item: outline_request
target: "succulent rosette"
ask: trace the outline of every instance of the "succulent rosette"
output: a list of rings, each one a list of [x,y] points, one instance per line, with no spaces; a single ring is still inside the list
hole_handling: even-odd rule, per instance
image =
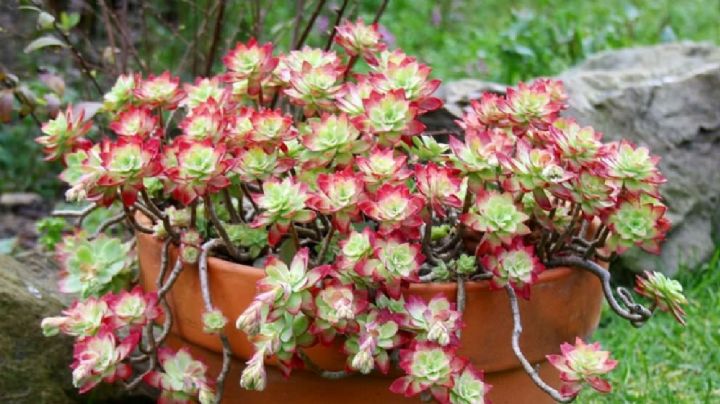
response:
[[[217,143],[224,138],[226,123],[222,110],[213,97],[207,101],[199,104],[180,122],[179,126],[182,130],[185,137],[193,141],[203,141],[210,139],[213,143]]]
[[[389,91],[384,93],[373,91],[368,98],[364,100],[364,106],[365,112],[361,119],[364,131],[380,137],[380,143],[395,146],[403,135],[411,136],[420,134],[426,127],[417,119],[418,109],[406,96],[404,90],[399,89]]]
[[[116,295],[112,295],[107,299],[109,307],[113,314],[113,324],[115,328],[127,326],[132,328],[145,325],[155,320],[162,314],[162,310],[158,304],[158,300],[157,293],[145,293],[138,285],[130,291],[123,291]]]
[[[374,148],[366,157],[362,156],[357,156],[355,162],[358,168],[363,175],[363,180],[370,190],[374,190],[381,185],[388,184],[398,184],[402,182],[412,174],[406,167],[407,156],[403,155],[396,156],[392,148]]]
[[[256,96],[261,90],[261,86],[262,80],[269,76],[278,64],[278,58],[273,56],[273,47],[272,43],[258,44],[255,38],[251,38],[247,43],[240,43],[223,57],[223,62],[227,68],[228,72],[225,76],[228,81],[234,82],[242,80],[247,80],[247,91],[249,95]]]
[[[58,159],[68,152],[73,151],[78,148],[86,148],[91,144],[83,137],[92,129],[93,122],[84,118],[84,111],[74,112],[72,106],[68,106],[65,112],[60,111],[55,118],[43,124],[41,130],[44,135],[37,138],[35,141],[41,145],[46,156],[46,160],[54,160]]]
[[[363,181],[349,168],[342,171],[331,174],[320,174],[317,178],[317,192],[311,193],[306,202],[307,206],[320,213],[332,216],[332,220],[333,224],[337,230],[343,233],[347,233],[350,228],[351,221],[357,220],[360,212],[357,204],[365,198]]]
[[[341,85],[341,87],[336,96],[337,108],[341,111],[346,113],[352,117],[357,117],[363,115],[365,111],[363,100],[369,98],[370,95],[375,89],[368,76],[357,75],[356,82],[347,81]]]
[[[253,198],[262,211],[256,218],[252,225],[254,227],[269,226],[269,242],[271,246],[276,245],[282,236],[287,233],[294,222],[305,223],[315,220],[316,214],[312,210],[306,209],[306,202],[309,197],[306,184],[296,182],[292,177],[287,177],[281,182],[274,180],[266,181],[263,185],[263,193],[254,195]]]
[[[183,89],[185,96],[179,104],[188,109],[191,113],[195,113],[195,109],[199,106],[207,103],[211,101],[219,105],[223,105],[229,96],[228,89],[218,76],[211,78],[197,78],[193,84],[185,83]]]
[[[530,296],[530,287],[537,279],[538,274],[544,270],[544,267],[534,252],[534,247],[524,245],[521,238],[516,238],[506,247],[500,246],[495,248],[490,254],[483,255],[481,260],[486,269],[492,272],[491,285],[495,288],[500,288],[509,284],[522,297],[529,300]]]
[[[416,338],[436,343],[441,346],[455,345],[459,342],[458,333],[462,326],[461,314],[455,310],[455,304],[451,303],[442,295],[434,296],[428,303],[415,296],[410,296],[405,305],[407,313],[406,320],[402,327],[412,329],[416,334]]]
[[[461,189],[461,179],[459,175],[459,170],[439,166],[431,162],[425,165],[415,165],[415,176],[417,187],[421,194],[425,197],[435,213],[441,217],[445,217],[445,207],[461,208],[463,203],[459,196]]]
[[[109,128],[119,136],[146,138],[155,135],[157,130],[160,129],[158,124],[159,122],[158,118],[150,108],[131,106],[118,114],[114,121],[110,123]]]
[[[293,165],[291,160],[282,156],[276,150],[268,151],[264,148],[256,145],[242,150],[237,153],[237,163],[232,171],[237,174],[243,181],[248,182],[264,181],[277,176],[289,170]]]
[[[80,232],[63,238],[63,243],[58,246],[57,257],[62,270],[59,282],[59,288],[62,293],[77,294],[84,298],[91,296],[99,297],[110,291],[120,289],[130,276],[130,268],[131,264],[129,243],[123,243],[120,239],[107,236],[103,234],[89,241],[87,234]]]
[[[278,110],[264,109],[266,110],[255,111],[250,118],[253,126],[250,139],[251,143],[258,143],[263,145],[274,146],[280,145],[282,142],[294,139],[297,135],[297,131],[293,124],[293,120],[291,116],[285,114]]]
[[[327,274],[331,267],[326,266],[318,267],[308,270],[309,253],[307,248],[303,248],[295,254],[289,268],[285,263],[274,257],[268,257],[265,267],[266,276],[257,283],[259,292],[273,291],[274,297],[273,308],[281,307],[293,315],[298,313],[303,306],[308,307],[312,306],[312,296],[310,290],[317,281]]]
[[[454,137],[449,137],[449,144],[453,153],[451,158],[457,168],[467,175],[471,185],[475,188],[485,180],[494,179],[499,173],[501,169],[501,155],[508,155],[513,146],[513,140],[505,134],[497,131],[467,132],[463,142]]]
[[[534,148],[525,141],[521,140],[516,143],[516,156],[512,160],[508,162],[508,167],[513,173],[513,182],[517,182],[523,190],[539,192],[545,194],[543,189],[547,189],[564,194],[565,188],[559,185],[570,179],[573,175],[561,167],[550,150],[544,149]],[[544,203],[548,207],[552,204],[548,201]],[[540,197],[539,200],[548,199]]]
[[[449,403],[449,390],[453,385],[453,377],[465,367],[466,361],[456,356],[454,348],[442,347],[428,342],[414,342],[410,349],[400,349],[400,367],[406,372],[406,376],[396,379],[392,384],[389,390],[407,397],[412,397],[428,390],[435,399],[442,403]]]
[[[450,392],[450,404],[471,404],[490,403],[487,394],[491,386],[485,382],[483,372],[476,370],[469,362],[462,372],[455,374],[453,380],[453,386]]]
[[[160,140],[156,138],[144,140],[138,137],[128,138],[124,137],[115,142],[106,139],[101,143],[100,154],[102,173],[97,179],[95,188],[88,193],[88,198],[109,207],[119,194],[123,204],[130,207],[136,202],[139,192],[144,189],[144,179],[154,177],[161,173],[163,169],[159,160]]]
[[[105,324],[109,321],[111,314],[107,301],[93,297],[90,297],[85,300],[77,300],[67,309],[62,311],[62,316],[43,318],[41,325],[44,335],[49,336],[56,335],[60,332],[67,335],[83,338],[95,335],[100,329]]]
[[[461,216],[461,220],[465,225],[474,230],[485,234],[485,240],[492,245],[503,244],[510,244],[514,236],[518,236],[527,234],[531,231],[525,223],[530,217],[515,205],[512,194],[506,193],[499,193],[495,191],[482,192],[477,194],[475,204],[471,207],[467,213]]]
[[[133,92],[135,98],[144,105],[153,108],[159,107],[169,110],[176,109],[185,96],[180,86],[179,77],[173,77],[167,71],[158,76],[150,75],[145,79],[137,78]]]
[[[180,138],[176,143],[177,151],[171,155],[175,160],[175,164],[165,168],[165,174],[170,180],[167,185],[174,198],[184,205],[188,205],[200,197],[204,196],[210,192],[215,192],[228,186],[230,183],[226,175],[230,169],[234,166],[235,162],[226,151],[226,147],[222,144],[214,145],[208,140],[201,142],[194,142]]]
[[[330,344],[338,333],[344,333],[348,331],[356,332],[358,327],[356,321],[356,317],[366,308],[368,304],[366,291],[356,290],[350,285],[344,285],[338,282],[333,283],[335,284],[327,285],[316,294],[314,301],[315,305],[314,312],[316,316],[315,321],[311,327],[311,331],[318,336],[320,341],[326,344]]]
[[[660,250],[660,244],[669,228],[670,222],[664,217],[666,209],[664,205],[650,201],[643,201],[641,197],[623,201],[608,217],[607,222],[611,232],[607,240],[607,245],[610,250],[620,253],[635,245],[649,252],[658,254]]]
[[[285,89],[284,92],[293,104],[302,106],[306,116],[311,116],[317,111],[330,111],[334,110],[334,101],[340,88],[339,80],[342,74],[332,65],[326,65],[319,67],[312,67],[310,63],[305,62],[301,70],[292,72],[290,82],[290,87]]]
[[[337,270],[335,276],[345,283],[353,283],[359,286],[366,286],[367,280],[359,273],[354,269],[358,266],[362,264],[373,255],[376,236],[374,232],[369,228],[365,228],[362,232],[355,231],[351,231],[348,236],[339,242],[339,252],[335,266]]]
[[[348,336],[343,347],[344,352],[348,355],[348,367],[366,375],[376,368],[383,374],[387,374],[390,368],[390,358],[389,351],[401,344],[403,339],[399,331],[399,319],[386,311],[371,310],[367,313],[359,315],[356,320],[358,325],[358,331]]]
[[[496,127],[504,127],[509,126],[508,117],[506,113],[501,108],[505,102],[504,98],[497,94],[487,92],[482,94],[481,99],[472,100],[470,104],[470,109],[464,113],[463,118],[459,123],[466,131],[473,133],[484,132],[487,128]]]
[[[608,175],[618,181],[624,189],[633,194],[641,193],[645,193],[658,197],[658,185],[664,183],[665,179],[656,167],[660,157],[650,155],[648,149],[643,147],[636,147],[627,141],[623,141],[618,143],[613,143],[608,146],[607,156],[604,161],[608,168]]]
[[[681,284],[676,280],[671,279],[658,272],[645,271],[643,274],[637,276],[635,289],[637,293],[653,301],[653,304],[662,311],[670,312],[680,324],[685,325],[685,313],[682,306],[688,303],[686,298],[683,294],[683,289]]]
[[[81,394],[86,393],[102,381],[110,383],[128,378],[132,373],[130,365],[122,362],[133,350],[140,340],[140,334],[139,330],[132,331],[120,342],[113,332],[107,327],[103,327],[94,335],[77,342],[74,347],[72,370],[73,385],[77,388]]]
[[[561,118],[555,121],[549,128],[550,134],[555,147],[559,152],[563,160],[568,162],[569,166],[575,169],[595,163],[597,157],[601,156],[603,152],[603,145],[601,141],[602,135],[590,127],[582,127],[572,120]]]
[[[418,226],[423,222],[418,214],[424,206],[424,199],[420,196],[411,194],[410,190],[404,185],[395,185],[385,184],[380,187],[370,199],[361,201],[358,205],[364,214],[380,222],[378,232],[383,235],[387,235],[396,230],[403,231],[409,238],[418,238]]]
[[[610,358],[610,352],[602,351],[599,343],[587,344],[578,337],[573,345],[564,342],[560,347],[562,355],[547,355],[548,361],[560,371],[560,378],[564,383],[560,391],[565,397],[575,397],[586,383],[596,390],[602,393],[608,393],[613,389],[608,381],[600,377],[616,367],[617,361]]]
[[[308,64],[311,70],[319,68],[329,68],[339,73],[343,73],[345,69],[340,59],[336,53],[332,51],[324,51],[319,49],[306,46],[301,49],[292,51],[279,57],[279,62],[273,73],[276,81],[285,87],[289,86],[293,76],[302,72]]]
[[[597,215],[616,205],[618,190],[606,177],[596,172],[589,170],[583,170],[565,185],[569,191],[573,200],[580,205],[582,211],[585,215],[590,216]]]
[[[425,260],[425,258],[420,251],[420,246],[413,243],[403,243],[394,238],[382,239],[379,238],[375,240],[374,251],[374,258],[362,261],[360,265],[356,265],[355,271],[362,276],[370,278],[377,283],[380,283],[392,297],[398,297],[400,293],[401,281],[417,281],[420,267]]]
[[[546,87],[548,82],[542,81],[536,81],[528,85],[520,82],[516,88],[508,88],[505,101],[499,108],[505,113],[511,121],[519,126],[518,129],[532,128],[545,129],[552,123],[559,113],[563,106],[563,104],[553,97]]]
[[[212,334],[218,334],[222,332],[227,324],[228,320],[219,309],[214,309],[209,311],[204,312],[202,316],[203,330],[205,333]]]
[[[371,79],[375,88],[381,91],[386,92],[397,90],[403,90],[408,100],[415,102],[418,108],[421,113],[434,110],[442,107],[442,100],[431,96],[436,91],[440,84],[440,80],[429,80],[431,70],[427,65],[421,64],[412,58],[408,58],[399,63],[389,63],[378,73],[371,75]]]
[[[197,400],[202,404],[209,404],[215,402],[215,394],[213,385],[207,375],[207,366],[201,362],[193,358],[187,349],[183,348],[175,352],[162,346],[158,352],[158,357],[162,371],[153,371],[146,375],[144,379],[148,384],[161,390],[160,401],[171,402],[187,402],[191,400]]]
[[[366,139],[361,139],[361,134],[355,124],[346,114],[332,115],[325,114],[318,118],[310,118],[306,124],[300,128],[300,141],[307,150],[302,159],[306,167],[310,168],[326,166],[332,162],[338,166],[348,165],[351,161],[353,156],[367,150],[368,146]]]
[[[367,59],[372,59],[375,54],[385,49],[386,45],[382,41],[382,37],[378,30],[378,23],[367,25],[361,18],[356,21],[346,21],[335,28],[336,30],[335,42],[339,45],[351,56],[360,56]]]
[[[124,74],[119,75],[112,87],[103,97],[103,110],[110,112],[116,112],[122,109],[133,100],[136,83],[140,81],[139,75],[131,74]]]

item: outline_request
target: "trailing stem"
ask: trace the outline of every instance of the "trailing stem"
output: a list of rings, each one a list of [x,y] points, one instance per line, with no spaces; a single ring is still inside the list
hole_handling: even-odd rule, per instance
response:
[[[569,267],[582,269],[592,273],[601,281],[603,292],[608,303],[614,312],[620,316],[628,320],[635,326],[640,326],[652,316],[652,311],[635,302],[627,290],[621,287],[617,288],[618,293],[621,297],[623,304],[617,301],[613,292],[611,284],[611,275],[609,271],[592,261],[576,256],[568,256],[566,257],[559,257],[551,259],[544,263],[547,268],[562,267]]]
[[[203,244],[199,258],[199,265],[198,263],[200,286],[206,312],[214,311],[214,307],[212,303],[210,292],[207,272],[208,260],[208,254],[213,249],[223,245],[222,241],[218,239],[213,239]],[[232,354],[228,338],[223,331],[218,334],[223,347],[223,360],[221,370],[216,380],[217,390],[216,404],[221,402],[224,388],[224,382],[229,372],[231,364]]]
[[[522,327],[520,314],[517,297],[513,288],[509,285],[504,285],[509,299],[513,320],[513,329],[511,342],[513,351],[526,372],[537,386],[553,398],[556,402],[567,403],[574,401],[575,397],[566,397],[544,381],[542,379],[536,370],[524,355],[520,347],[520,338],[522,331]]]
[[[333,371],[323,370],[320,366],[316,364],[309,358],[305,352],[298,348],[297,354],[303,362],[306,368],[312,372],[317,374],[324,378],[336,380],[337,379],[341,379],[352,375],[353,373],[349,372],[345,370],[337,371]]]

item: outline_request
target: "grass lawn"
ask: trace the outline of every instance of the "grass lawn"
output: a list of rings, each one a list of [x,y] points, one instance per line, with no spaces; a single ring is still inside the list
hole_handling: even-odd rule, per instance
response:
[[[584,59],[590,54],[607,49],[678,40],[688,40],[720,42],[720,0],[504,0],[392,0],[381,22],[395,37],[397,46],[429,63],[439,78],[475,77],[510,83],[536,76],[554,74]],[[364,7],[368,12],[375,7],[376,1],[363,0]]]
[[[677,323],[672,316],[666,313],[658,313],[643,328],[635,329],[626,321],[616,316],[608,310],[603,316],[600,330],[593,336],[621,362],[611,374],[610,379],[615,391],[606,397],[589,391],[582,393],[577,402],[588,403],[720,403],[720,249],[709,263],[694,272],[683,271],[678,277],[690,302],[686,309],[688,324],[684,327]]]

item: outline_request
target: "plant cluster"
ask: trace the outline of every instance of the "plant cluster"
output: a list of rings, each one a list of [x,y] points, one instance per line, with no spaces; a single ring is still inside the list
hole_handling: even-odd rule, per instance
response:
[[[672,311],[681,321],[683,297],[677,284],[651,272],[638,282],[638,293],[653,300],[650,310],[635,302],[626,289],[611,290],[609,273],[597,263],[634,246],[656,252],[669,224],[657,188],[664,181],[647,149],[624,142],[602,143],[600,133],[559,116],[566,98],[561,82],[543,79],[508,89],[506,95],[486,94],[474,103],[460,122],[464,133],[428,133],[419,117],[443,105],[433,94],[441,82],[430,78],[430,68],[399,50],[387,50],[374,24],[343,22],[331,38],[343,51],[302,47],[277,55],[272,43],[241,42],[223,58],[226,72],[185,84],[168,72],[156,76],[122,75],[104,99],[103,114],[112,121],[101,142],[92,142],[86,135],[92,123],[68,110],[44,125],[41,141],[50,159],[61,159],[65,167],[61,177],[69,185],[68,200],[92,202],[77,217],[103,206],[121,205],[125,213],[111,223],[125,221],[137,232],[151,234],[164,241],[157,294],[119,292],[129,281],[128,247],[105,236],[77,234],[63,241],[60,256],[64,271],[62,289],[81,298],[63,317],[44,320],[47,333],[63,332],[77,337],[74,383],[85,392],[99,381],[130,378],[126,360],[144,366],[127,384],[132,387],[144,379],[162,391],[164,399],[210,401],[220,397],[231,354],[225,331],[228,320],[212,302],[207,282],[207,257],[213,251],[240,263],[264,267],[265,277],[258,282],[256,300],[234,321],[256,347],[239,380],[244,388],[261,390],[266,386],[265,361],[273,356],[285,374],[302,367],[335,378],[355,373],[388,372],[393,363],[405,372],[389,389],[406,396],[431,396],[443,403],[482,403],[490,387],[469,361],[457,354],[463,325],[464,283],[488,280],[493,289],[505,290],[512,305],[515,325],[514,348],[520,335],[517,295],[530,300],[533,286],[543,271],[567,265],[598,275],[612,310],[640,326],[656,309]],[[216,382],[209,380],[202,365],[183,350],[173,353],[161,348],[173,318],[165,298],[186,263],[198,265],[205,306],[203,328],[223,341],[225,365]],[[563,345],[562,356],[549,356],[567,384],[560,392],[546,385],[529,364],[528,374],[558,401],[571,401],[585,384],[605,392],[611,387],[599,377],[615,367],[607,352],[578,340],[575,346]],[[328,375],[303,352],[306,347],[340,341],[347,358],[347,370]],[[404,293],[409,283],[457,281],[457,301],[440,294],[428,301]],[[161,305],[166,310],[160,334],[153,325]],[[179,251],[175,265],[168,262],[171,246]],[[352,72],[357,63],[367,64],[367,73]],[[517,347],[517,358],[528,363]]]

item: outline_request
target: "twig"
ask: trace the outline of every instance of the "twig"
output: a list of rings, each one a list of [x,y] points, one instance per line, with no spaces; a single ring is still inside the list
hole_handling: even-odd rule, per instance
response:
[[[154,203],[150,197],[145,189],[141,189],[141,195],[147,206],[152,213],[162,221],[166,231],[175,240],[179,239],[178,235],[172,227],[168,218],[167,215],[163,214],[160,210]]]
[[[374,18],[373,23],[373,24],[378,23],[384,12],[389,1],[390,0],[383,0],[383,2],[377,12]]]
[[[466,295],[465,280],[463,276],[457,275],[457,286],[456,305],[456,309],[460,314],[462,320],[464,313],[466,302]],[[462,329],[458,327],[457,333],[457,337],[461,338],[462,333]]]
[[[305,0],[296,0],[296,8],[292,34],[291,38],[290,47],[292,48],[297,41],[300,33],[299,31],[300,29],[303,17],[304,11]],[[274,102],[276,97],[275,96],[273,100]]]
[[[125,212],[123,212],[110,218],[100,224],[94,234],[89,237],[89,240],[93,240],[100,236],[105,230],[114,225],[120,223],[125,220],[126,216]]]
[[[217,16],[212,39],[211,45],[206,59],[205,76],[210,76],[212,69],[213,64],[218,45],[220,35],[222,31],[226,2],[225,0],[219,0],[220,4]]]
[[[208,262],[208,254],[213,249],[222,246],[223,242],[218,239],[212,239],[205,243],[202,247],[199,259],[199,277],[202,295],[206,311],[209,312],[214,310],[211,298],[209,286],[207,270]],[[223,348],[223,359],[222,368],[216,380],[217,390],[216,404],[221,403],[224,387],[224,382],[230,369],[232,353],[229,342],[226,335],[221,331],[219,337],[220,337]]]
[[[345,370],[337,371],[330,371],[324,370],[319,366],[312,361],[302,349],[297,349],[296,353],[303,362],[307,369],[319,375],[324,378],[335,380],[344,378],[352,375],[352,373]]]
[[[525,371],[531,378],[535,384],[549,395],[556,401],[562,403],[568,403],[574,401],[575,396],[567,397],[563,395],[555,389],[543,381],[538,373],[524,355],[521,350],[519,342],[522,331],[522,327],[517,297],[513,288],[509,285],[504,285],[509,299],[513,318],[513,329],[511,343],[515,355],[521,363]]]
[[[326,1],[327,0],[319,0],[316,7],[301,36],[298,41],[294,44],[293,49],[300,49],[305,42],[310,32]]]
[[[181,257],[178,257],[172,270],[166,280],[158,290],[157,295],[158,293],[158,299],[162,299],[170,290],[182,271],[184,267]]]
[[[224,188],[222,191],[223,200],[227,210],[231,218],[231,223],[241,223],[241,217],[238,213],[235,208],[230,194],[227,188]]]
[[[316,261],[316,265],[321,265],[323,261],[329,247],[330,243],[335,231],[335,227],[331,227],[324,240],[320,251],[317,257]]]
[[[206,195],[204,198],[204,202],[206,210],[218,234],[225,244],[226,248],[232,257],[236,259],[241,259],[241,255],[239,251],[231,241],[224,227],[218,217],[215,211],[210,195]]]
[[[343,0],[342,6],[338,9],[336,19],[333,25],[330,30],[328,41],[325,47],[325,51],[329,51],[332,46],[334,38],[336,34],[336,28],[340,23],[343,15],[350,0]]]
[[[77,217],[78,219],[77,226],[80,227],[87,216],[100,206],[95,203],[93,203],[80,210],[56,210],[51,213],[51,216],[64,217]]]
[[[652,312],[643,306],[634,302],[629,295],[625,296],[623,292],[618,292],[621,294],[623,302],[627,308],[623,307],[616,299],[612,290],[611,283],[611,276],[609,271],[592,261],[587,260],[577,256],[556,257],[544,263],[546,268],[563,267],[569,267],[582,269],[592,273],[601,281],[605,297],[608,303],[615,313],[633,323],[633,325],[639,326],[652,316]]]
[[[290,223],[289,230],[294,246],[296,251],[300,250],[300,243],[298,235],[295,224],[294,223]]]

